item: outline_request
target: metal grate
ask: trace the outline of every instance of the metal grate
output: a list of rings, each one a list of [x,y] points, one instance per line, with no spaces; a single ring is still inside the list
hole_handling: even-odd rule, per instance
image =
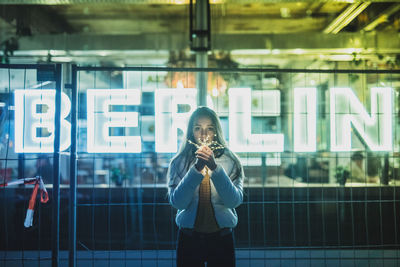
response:
[[[399,233],[398,224],[399,195],[398,184],[399,175],[398,96],[400,75],[397,71],[331,70],[217,69],[151,68],[104,68],[74,67],[72,73],[72,86],[63,88],[74,108],[72,93],[76,89],[76,106],[77,110],[76,167],[76,236],[73,228],[68,228],[68,216],[74,208],[73,197],[69,195],[73,189],[70,177],[70,148],[60,156],[60,259],[63,264],[69,257],[63,252],[69,249],[79,264],[127,266],[131,264],[169,266],[175,265],[176,226],[174,221],[175,211],[168,203],[165,172],[174,153],[157,153],[155,142],[155,91],[170,88],[194,88],[196,71],[208,71],[210,93],[214,108],[220,117],[226,139],[233,137],[229,131],[229,88],[251,88],[251,134],[284,134],[283,152],[244,151],[238,153],[246,173],[244,203],[238,208],[239,222],[235,232],[238,266],[289,265],[348,266],[354,264],[398,264]],[[389,87],[393,89],[392,130],[393,142],[390,153],[373,151],[354,125],[352,132],[352,152],[331,152],[330,89],[350,87],[364,108],[371,114],[372,87]],[[46,264],[55,255],[50,228],[55,211],[49,208],[54,205],[38,205],[33,229],[23,230],[23,221],[30,193],[29,187],[1,188],[2,199],[0,227],[5,234],[0,237],[1,265],[7,266],[17,262],[29,265],[39,263]],[[113,136],[140,136],[142,140],[142,153],[88,153],[87,89],[114,91],[118,89],[139,89],[141,93],[141,105],[114,105],[109,112],[139,112],[139,127],[115,127],[107,132]],[[35,66],[27,66],[15,70],[8,65],[0,69],[1,80],[9,82],[3,95],[1,144],[8,144],[1,149],[1,180],[26,177],[36,162],[51,160],[38,169],[39,174],[53,171],[54,153],[14,153],[13,133],[15,122],[13,118],[13,94],[16,89],[32,89],[38,85]],[[311,152],[294,152],[294,132],[295,101],[294,88],[316,88],[316,149]],[[364,173],[359,181],[349,176],[343,186],[338,183],[347,167],[350,172],[355,162],[350,159],[356,150],[363,155]],[[308,101],[300,113],[302,122],[308,123]],[[38,86],[35,90],[55,88],[55,81],[50,81],[45,85]],[[68,242],[71,237],[76,237],[76,253]],[[180,104],[177,112],[188,112],[188,105]],[[352,114],[353,110],[339,110],[336,114]],[[52,180],[43,177],[51,192]],[[71,116],[66,120],[73,121]]]

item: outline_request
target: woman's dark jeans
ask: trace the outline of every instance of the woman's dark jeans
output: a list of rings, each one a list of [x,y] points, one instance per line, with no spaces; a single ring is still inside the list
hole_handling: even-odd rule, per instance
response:
[[[177,267],[190,267],[205,266],[205,262],[207,262],[207,267],[222,266],[231,267],[235,267],[235,254],[233,234],[231,229],[224,228],[218,232],[209,234],[201,233],[188,229],[180,229],[178,233],[177,262]]]

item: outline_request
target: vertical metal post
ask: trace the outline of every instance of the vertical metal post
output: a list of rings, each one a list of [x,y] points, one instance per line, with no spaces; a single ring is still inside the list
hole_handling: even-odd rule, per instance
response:
[[[61,108],[62,77],[62,68],[61,64],[57,64],[55,68],[56,85],[55,106],[55,121],[54,142],[53,165],[53,189],[52,200],[53,206],[52,215],[52,267],[59,267],[59,223],[60,215],[59,217],[60,197],[60,135]]]
[[[196,38],[198,48],[196,52],[196,68],[208,68],[208,53],[210,38],[210,6],[208,0],[197,0],[196,2],[195,11],[196,31],[197,33]],[[196,86],[198,90],[198,105],[206,106],[207,86],[208,76],[208,72],[201,71],[196,73]]]
[[[77,112],[77,66],[72,64],[72,77],[71,88],[72,92],[71,117],[71,136],[70,159],[70,188],[69,211],[69,267],[76,267],[76,194],[77,172]]]
[[[262,153],[261,156],[261,179],[262,185],[264,188],[267,176],[267,169],[266,160],[267,156],[266,153]]]
[[[380,181],[382,185],[388,185],[389,183],[389,154],[385,152],[384,161],[382,172],[381,181]]]
[[[24,158],[25,154],[24,153],[20,153],[19,155],[18,153],[18,177],[20,178],[25,177],[25,156]],[[6,177],[6,176],[7,175],[3,176]]]
[[[199,106],[206,106],[207,87],[208,73],[203,71],[200,71],[196,73],[196,86],[198,90],[198,95],[197,102]],[[199,68],[205,68],[209,65],[208,64],[207,52],[197,52],[196,57],[196,67]]]

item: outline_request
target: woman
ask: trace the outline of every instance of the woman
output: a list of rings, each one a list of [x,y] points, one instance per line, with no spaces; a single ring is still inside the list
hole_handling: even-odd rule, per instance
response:
[[[168,170],[169,200],[172,206],[178,209],[176,217],[176,222],[179,227],[177,253],[177,266],[204,266],[206,261],[208,266],[235,266],[235,255],[232,229],[237,225],[237,216],[235,208],[243,202],[243,183],[244,175],[242,166],[237,156],[226,147],[219,118],[214,111],[206,107],[199,107],[190,117],[186,134],[186,138],[183,142],[177,155],[172,159]]]

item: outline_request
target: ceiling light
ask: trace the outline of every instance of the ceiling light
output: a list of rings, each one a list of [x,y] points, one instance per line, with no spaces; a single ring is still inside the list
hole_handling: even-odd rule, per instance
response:
[[[353,13],[348,16],[343,22],[336,27],[337,28],[333,30],[332,33],[335,34],[337,33],[351,22],[356,17],[369,6],[371,2],[365,2],[363,3],[355,9]]]
[[[351,5],[333,21],[327,26],[323,32],[327,34],[331,33],[336,34],[342,29],[346,26],[356,17],[363,11],[372,3],[370,2],[365,2],[363,3],[355,3]]]

